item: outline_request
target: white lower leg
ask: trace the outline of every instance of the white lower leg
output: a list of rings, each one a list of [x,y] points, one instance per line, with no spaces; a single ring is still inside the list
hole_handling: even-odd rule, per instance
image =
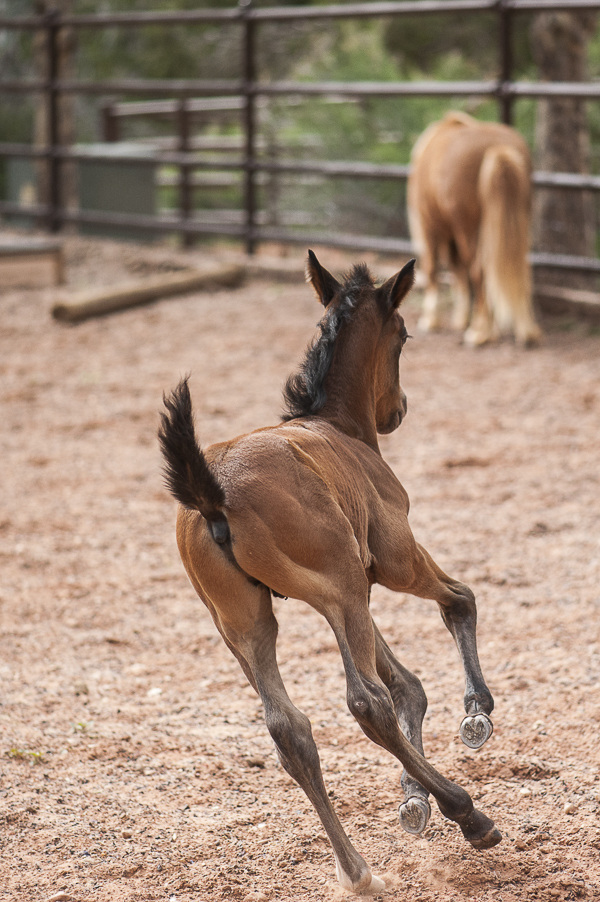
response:
[[[422,331],[428,331],[440,327],[439,310],[439,295],[437,286],[429,286],[426,291],[424,297],[422,314],[418,323],[418,328]]]
[[[353,882],[349,875],[343,869],[335,853],[334,854],[336,865],[336,873],[339,884],[345,889],[359,895],[371,895],[384,889],[386,885],[384,881],[372,874],[368,867],[361,876],[358,882]]]
[[[497,330],[486,306],[481,303],[476,310],[471,324],[464,335],[464,342],[469,345],[474,347],[479,346],[497,337]]]
[[[458,280],[454,290],[454,305],[452,321],[453,328],[457,330],[464,331],[468,327],[470,316],[470,298],[468,288]]]

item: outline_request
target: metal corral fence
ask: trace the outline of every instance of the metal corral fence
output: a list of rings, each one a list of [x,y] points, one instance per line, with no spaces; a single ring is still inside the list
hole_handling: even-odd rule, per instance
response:
[[[0,92],[43,94],[46,100],[48,130],[46,146],[0,143],[0,157],[43,158],[48,164],[49,203],[28,206],[0,200],[0,213],[32,217],[56,233],[66,221],[161,233],[175,232],[184,235],[227,235],[243,239],[250,254],[259,242],[308,243],[403,254],[413,251],[409,240],[334,233],[309,232],[258,224],[257,185],[262,173],[292,173],[339,177],[403,180],[408,177],[409,166],[348,162],[285,162],[259,157],[257,139],[257,117],[260,98],[279,96],[332,96],[351,99],[380,97],[475,96],[496,98],[502,122],[511,124],[513,103],[519,98],[554,98],[600,99],[600,83],[529,83],[512,81],[513,33],[518,24],[518,14],[560,10],[577,11],[600,9],[600,0],[407,0],[403,2],[374,2],[306,7],[253,8],[250,0],[241,0],[238,8],[167,12],[102,13],[85,15],[62,15],[56,10],[44,16],[0,17],[0,29],[46,31],[47,75],[45,79],[0,81]],[[498,24],[498,79],[485,81],[329,82],[274,81],[266,83],[257,80],[256,35],[262,23],[444,14],[473,14],[496,13]],[[59,39],[61,29],[139,28],[158,24],[166,27],[189,24],[226,24],[239,26],[243,65],[239,79],[223,80],[116,80],[90,81],[58,78]],[[168,97],[176,99],[179,141],[177,152],[106,157],[59,144],[59,97],[64,93],[81,95]],[[167,165],[178,167],[178,216],[134,215],[67,209],[62,200],[61,173],[64,161],[81,160],[118,164],[124,160],[141,167]],[[189,144],[190,122],[198,98],[237,98],[244,134],[242,159],[213,161],[200,160]],[[199,222],[192,217],[192,171],[201,169],[242,171],[244,175],[244,219],[243,223]],[[535,186],[600,191],[600,177],[567,173],[534,172]],[[600,274],[600,259],[536,253],[531,256],[532,264]]]

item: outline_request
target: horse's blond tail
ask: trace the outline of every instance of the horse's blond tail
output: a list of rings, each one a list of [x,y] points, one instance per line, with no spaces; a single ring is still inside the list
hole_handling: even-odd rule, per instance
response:
[[[478,190],[482,213],[477,259],[484,281],[487,302],[499,332],[514,331],[517,340],[526,343],[538,341],[541,333],[534,316],[531,295],[531,278],[528,260],[531,195],[530,169],[528,159],[515,148],[507,145],[489,147],[484,155],[479,175]]]

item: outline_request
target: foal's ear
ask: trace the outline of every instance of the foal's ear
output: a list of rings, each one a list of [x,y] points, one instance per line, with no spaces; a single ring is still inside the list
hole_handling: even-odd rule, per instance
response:
[[[339,282],[325,269],[321,266],[313,251],[309,249],[306,270],[306,280],[311,283],[316,293],[318,299],[325,307],[330,303],[340,286]]]
[[[413,285],[415,278],[414,270],[416,261],[413,257],[397,274],[386,281],[379,289],[380,294],[387,304],[390,310],[398,307]]]

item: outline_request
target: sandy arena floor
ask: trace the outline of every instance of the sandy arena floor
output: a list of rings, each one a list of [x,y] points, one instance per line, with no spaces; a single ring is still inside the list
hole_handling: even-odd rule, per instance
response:
[[[13,291],[0,298],[1,485],[0,490],[0,728],[0,899],[39,902],[52,898],[82,902],[180,902],[340,899],[329,845],[308,801],[279,765],[255,697],[187,581],[174,543],[175,504],[162,486],[156,432],[162,394],[189,370],[200,436],[205,445],[278,420],[282,382],[300,359],[320,314],[309,286],[254,279],[238,290],[185,296],[69,327],[49,317],[51,292]],[[462,711],[462,675],[456,651],[433,604],[375,588],[373,614],[402,661],[421,677],[430,701],[424,729],[426,752],[436,766],[465,787],[502,830],[505,841],[490,852],[476,853],[434,805],[430,827],[420,839],[398,827],[399,769],[397,763],[363,736],[347,711],[342,667],[332,634],[316,614],[299,602],[278,600],[281,669],[293,699],[310,717],[335,806],[354,843],[377,873],[388,876],[390,902],[524,902],[600,898],[600,483],[600,334],[565,319],[548,323],[544,346],[524,353],[508,341],[479,351],[468,350],[453,333],[418,336],[416,297],[406,305],[406,323],[415,336],[402,358],[402,383],[409,400],[409,416],[399,431],[381,441],[382,451],[410,494],[412,530],[443,568],[470,584],[479,598],[481,662],[496,700],[494,736],[481,752],[469,752],[457,738]],[[70,238],[67,265],[71,285],[94,285],[181,266],[181,254]],[[342,255],[322,251],[322,263],[338,272]]]

